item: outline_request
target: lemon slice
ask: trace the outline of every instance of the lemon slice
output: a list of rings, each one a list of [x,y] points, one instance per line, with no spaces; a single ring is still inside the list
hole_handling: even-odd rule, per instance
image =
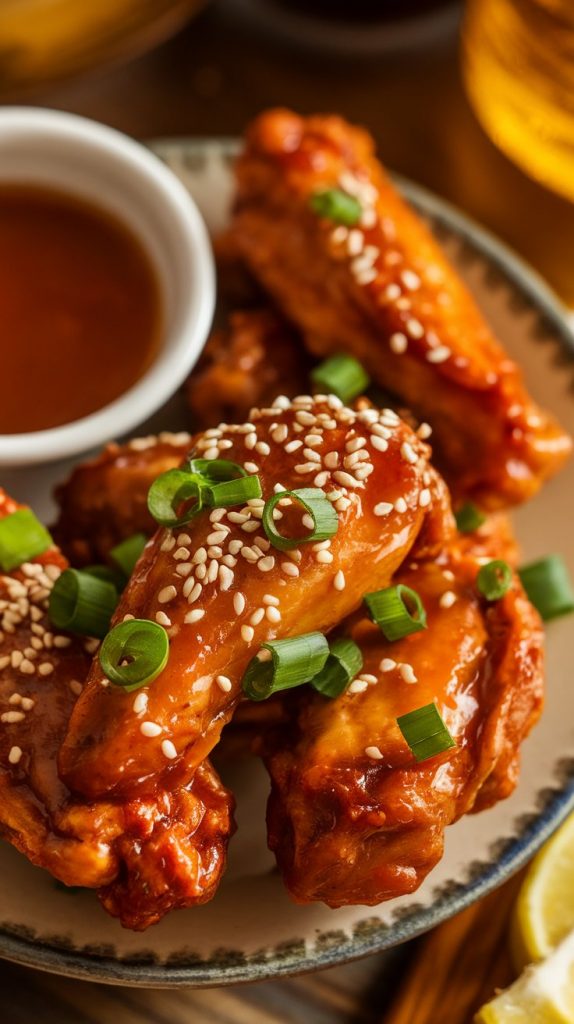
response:
[[[544,962],[530,966],[515,983],[482,1008],[475,1018],[476,1024],[571,1024],[574,1020],[574,932],[572,932]]]
[[[574,928],[574,815],[571,815],[532,862],[516,903],[512,924],[512,949],[516,967],[519,971],[528,963],[546,958]]]

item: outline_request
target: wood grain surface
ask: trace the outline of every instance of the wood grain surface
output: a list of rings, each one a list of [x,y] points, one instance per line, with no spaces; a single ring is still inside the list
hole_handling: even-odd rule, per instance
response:
[[[574,242],[574,208],[525,177],[487,139],[474,118],[461,88],[456,37],[447,38],[441,46],[372,59],[348,60],[295,50],[241,22],[232,0],[219,0],[170,42],[138,61],[39,94],[10,97],[10,101],[56,107],[93,117],[141,138],[162,136],[238,134],[252,115],[270,104],[290,105],[302,111],[336,110],[371,127],[386,163],[456,203],[515,247],[574,305],[574,282],[570,257]],[[9,1024],[251,1024],[470,1024],[472,1012],[510,973],[504,938],[506,915],[514,891],[511,886],[425,938],[384,955],[305,977],[209,991],[145,991],[76,982],[0,962],[0,1023]]]

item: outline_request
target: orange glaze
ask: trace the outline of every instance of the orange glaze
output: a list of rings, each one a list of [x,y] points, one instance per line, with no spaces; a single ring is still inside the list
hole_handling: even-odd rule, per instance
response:
[[[3,334],[2,355],[3,400],[0,409],[0,433],[9,434],[46,429],[74,421],[105,406],[132,386],[151,364],[159,345],[161,330],[161,301],[158,283],[146,253],[131,232],[111,215],[85,202],[54,191],[25,186],[5,185],[0,187],[0,320]]]

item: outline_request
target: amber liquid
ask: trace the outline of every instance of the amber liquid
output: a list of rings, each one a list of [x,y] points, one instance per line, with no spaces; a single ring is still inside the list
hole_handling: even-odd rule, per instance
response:
[[[574,0],[469,0],[463,30],[463,69],[468,93],[480,120],[493,141],[528,173],[555,191],[574,201]]]
[[[27,87],[45,84],[55,79],[79,73],[98,65],[140,52],[158,43],[178,29],[183,22],[204,4],[207,0],[0,0],[0,90],[7,93]]]
[[[100,409],[127,390],[149,368],[160,345],[162,327],[160,287],[149,259],[139,242],[123,224],[97,208],[56,192],[28,187],[0,185],[0,341],[2,397],[0,404],[0,434],[35,431],[68,423]]]

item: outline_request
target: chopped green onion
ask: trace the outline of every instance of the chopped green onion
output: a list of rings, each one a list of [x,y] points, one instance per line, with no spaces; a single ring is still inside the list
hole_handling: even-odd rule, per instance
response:
[[[331,644],[328,658],[323,668],[310,681],[312,687],[326,697],[335,698],[341,695],[363,666],[363,658],[361,650],[354,641],[346,637],[339,637]]]
[[[267,500],[263,511],[262,524],[267,537],[273,546],[280,550],[287,550],[295,548],[304,543],[317,542],[332,537],[338,530],[338,515],[323,491],[319,488],[303,488],[291,491],[280,491]],[[276,529],[273,517],[273,512],[278,503],[288,497],[300,503],[313,520],[313,529],[306,536],[299,538],[288,538],[281,535]]]
[[[355,197],[338,188],[332,188],[316,192],[310,198],[311,209],[319,216],[349,227],[356,225],[359,221],[362,213],[362,206]]]
[[[405,585],[399,584],[382,590],[365,595],[364,599],[373,620],[381,630],[388,641],[392,642],[426,628],[427,622],[425,609],[417,592]]]
[[[397,723],[402,734],[418,763],[426,760],[456,746],[456,743],[449,732],[443,720],[436,704],[433,702],[397,718]]]
[[[494,560],[481,567],[477,575],[477,587],[480,593],[489,601],[496,601],[501,599],[506,593],[510,587],[512,582],[512,569],[504,560]]]
[[[464,533],[474,532],[486,521],[486,517],[477,506],[470,502],[461,506],[455,514],[456,524],[459,532]]]
[[[115,626],[105,637],[99,653],[100,664],[105,675],[112,683],[130,692],[149,684],[161,673],[166,666],[169,654],[169,639],[164,627],[152,621],[134,619],[125,621]]]
[[[274,693],[307,683],[322,670],[329,655],[329,646],[325,637],[318,631],[301,636],[263,643],[261,653],[250,661],[242,681],[243,691],[248,698],[254,701],[265,700]]]
[[[325,360],[311,371],[311,378],[318,389],[328,394],[335,394],[343,403],[347,404],[367,389],[370,383],[370,379],[360,362],[351,356],[343,354],[337,354]]]
[[[189,472],[202,478],[205,483],[209,484],[241,478],[249,476],[242,466],[229,460],[221,459],[214,459],[196,458],[189,461]]]
[[[81,571],[100,580],[107,582],[113,585],[119,594],[124,588],[126,580],[124,574],[118,569],[113,568],[106,565],[101,565],[97,564],[83,567]]]
[[[203,502],[202,488],[196,476],[184,470],[176,469],[171,469],[157,477],[150,487],[147,500],[149,512],[158,524],[171,528],[184,525],[188,522],[201,510]],[[195,497],[195,504],[182,513],[178,512],[182,504]]]
[[[49,617],[56,628],[91,637],[104,637],[109,629],[110,621],[118,601],[118,594],[114,585],[89,573],[67,568],[55,582],[51,592],[49,603]]]
[[[110,558],[120,567],[126,578],[130,577],[137,562],[147,542],[146,536],[140,532],[131,536],[110,550]]]
[[[205,497],[206,503],[214,507],[224,507],[243,504],[251,499],[260,498],[262,494],[261,482],[258,476],[252,475],[238,479],[234,479],[211,485],[205,488]]]
[[[551,555],[526,566],[519,570],[519,575],[525,590],[530,600],[545,621],[570,613],[574,610],[574,592],[567,568],[560,555]]]
[[[30,509],[22,508],[0,520],[0,566],[4,572],[10,572],[25,562],[34,558],[48,549],[53,543],[51,536]]]

